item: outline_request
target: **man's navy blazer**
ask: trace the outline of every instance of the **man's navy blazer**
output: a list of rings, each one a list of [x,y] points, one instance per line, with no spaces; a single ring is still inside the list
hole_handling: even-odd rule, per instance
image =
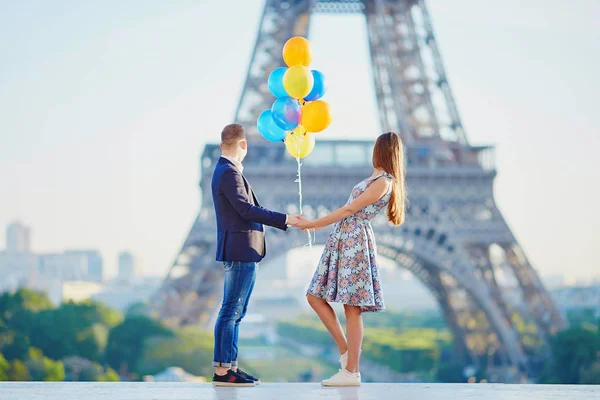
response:
[[[212,192],[216,218],[217,230],[217,240],[216,261],[223,261],[260,262],[266,254],[266,247],[263,224],[286,231],[286,215],[268,210],[261,207],[249,183],[236,166],[230,161],[220,156],[213,173],[212,182]]]

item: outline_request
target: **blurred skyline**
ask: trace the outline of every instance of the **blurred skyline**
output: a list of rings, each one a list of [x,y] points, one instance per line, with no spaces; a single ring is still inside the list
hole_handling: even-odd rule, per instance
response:
[[[117,253],[128,248],[140,258],[144,274],[161,275],[168,270],[199,209],[199,157],[205,142],[218,142],[221,128],[231,122],[244,82],[264,1],[258,0],[219,2],[198,1],[58,2],[0,0],[0,52],[4,61],[0,70],[0,227],[18,219],[32,227],[32,249],[39,252],[78,248],[98,248],[103,254],[108,275],[116,273]],[[525,5],[522,1],[428,0],[428,4],[449,79],[471,144],[497,144],[496,201],[534,267],[542,274],[567,274],[583,278],[598,272],[599,263],[595,251],[600,245],[600,217],[593,206],[600,203],[600,165],[596,154],[600,144],[600,123],[596,117],[596,89],[600,87],[599,29],[600,3],[594,0],[576,0],[566,7],[562,1],[529,0]],[[312,66],[328,75],[330,87],[325,99],[332,105],[334,121],[322,138],[375,138],[379,133],[364,22],[360,16],[316,16],[312,18],[310,36],[315,60]],[[0,243],[4,243],[5,230],[0,228]]]

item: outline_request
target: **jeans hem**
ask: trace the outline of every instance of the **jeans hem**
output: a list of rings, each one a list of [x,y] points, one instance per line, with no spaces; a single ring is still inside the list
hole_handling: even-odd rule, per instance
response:
[[[232,367],[232,363],[217,362],[213,362],[212,365],[213,367],[217,367],[230,368]]]

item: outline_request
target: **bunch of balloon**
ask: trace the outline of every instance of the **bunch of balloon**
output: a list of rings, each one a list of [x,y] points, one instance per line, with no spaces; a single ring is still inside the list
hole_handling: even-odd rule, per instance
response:
[[[282,51],[283,59],[287,67],[280,67],[272,71],[268,79],[268,87],[270,91],[276,98],[270,110],[263,111],[258,118],[257,124],[258,130],[265,139],[274,142],[284,142],[287,150],[297,161],[298,167],[298,176],[297,181],[299,188],[300,213],[302,213],[302,200],[301,159],[311,154],[315,146],[314,134],[324,130],[331,124],[331,115],[329,105],[320,99],[326,94],[327,88],[325,76],[319,71],[309,69],[312,59],[311,45],[305,37],[296,36],[289,39],[285,44]]]

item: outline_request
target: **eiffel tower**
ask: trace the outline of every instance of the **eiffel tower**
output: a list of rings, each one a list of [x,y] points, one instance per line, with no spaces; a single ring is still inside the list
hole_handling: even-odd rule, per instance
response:
[[[365,15],[381,131],[397,131],[405,142],[410,206],[406,223],[399,228],[391,226],[382,215],[372,222],[377,236],[379,254],[392,260],[400,267],[411,271],[435,296],[453,334],[455,353],[474,365],[491,362],[515,371],[532,372],[548,353],[548,337],[563,326],[560,314],[495,204],[492,184],[496,175],[493,146],[470,146],[452,95],[424,0],[266,0],[254,50],[235,119],[245,127],[250,140],[250,150],[244,162],[245,173],[267,208],[290,213],[297,212],[296,164],[281,145],[274,145],[260,138],[256,128],[257,117],[262,110],[270,108],[273,98],[266,85],[269,72],[282,65],[281,48],[292,35],[308,37],[310,18],[313,13],[347,14],[358,13]],[[218,144],[208,144],[201,155],[201,210],[152,304],[155,312],[167,323],[175,325],[198,324],[211,328],[220,304],[223,270],[215,261],[215,220],[210,189],[212,170],[220,154]],[[305,215],[310,218],[322,216],[344,204],[353,185],[370,173],[373,141],[320,140],[313,153],[305,159],[303,168]],[[306,243],[306,235],[294,229],[286,233],[268,229],[268,255],[274,257]],[[323,244],[328,232],[317,233],[317,242]]]

